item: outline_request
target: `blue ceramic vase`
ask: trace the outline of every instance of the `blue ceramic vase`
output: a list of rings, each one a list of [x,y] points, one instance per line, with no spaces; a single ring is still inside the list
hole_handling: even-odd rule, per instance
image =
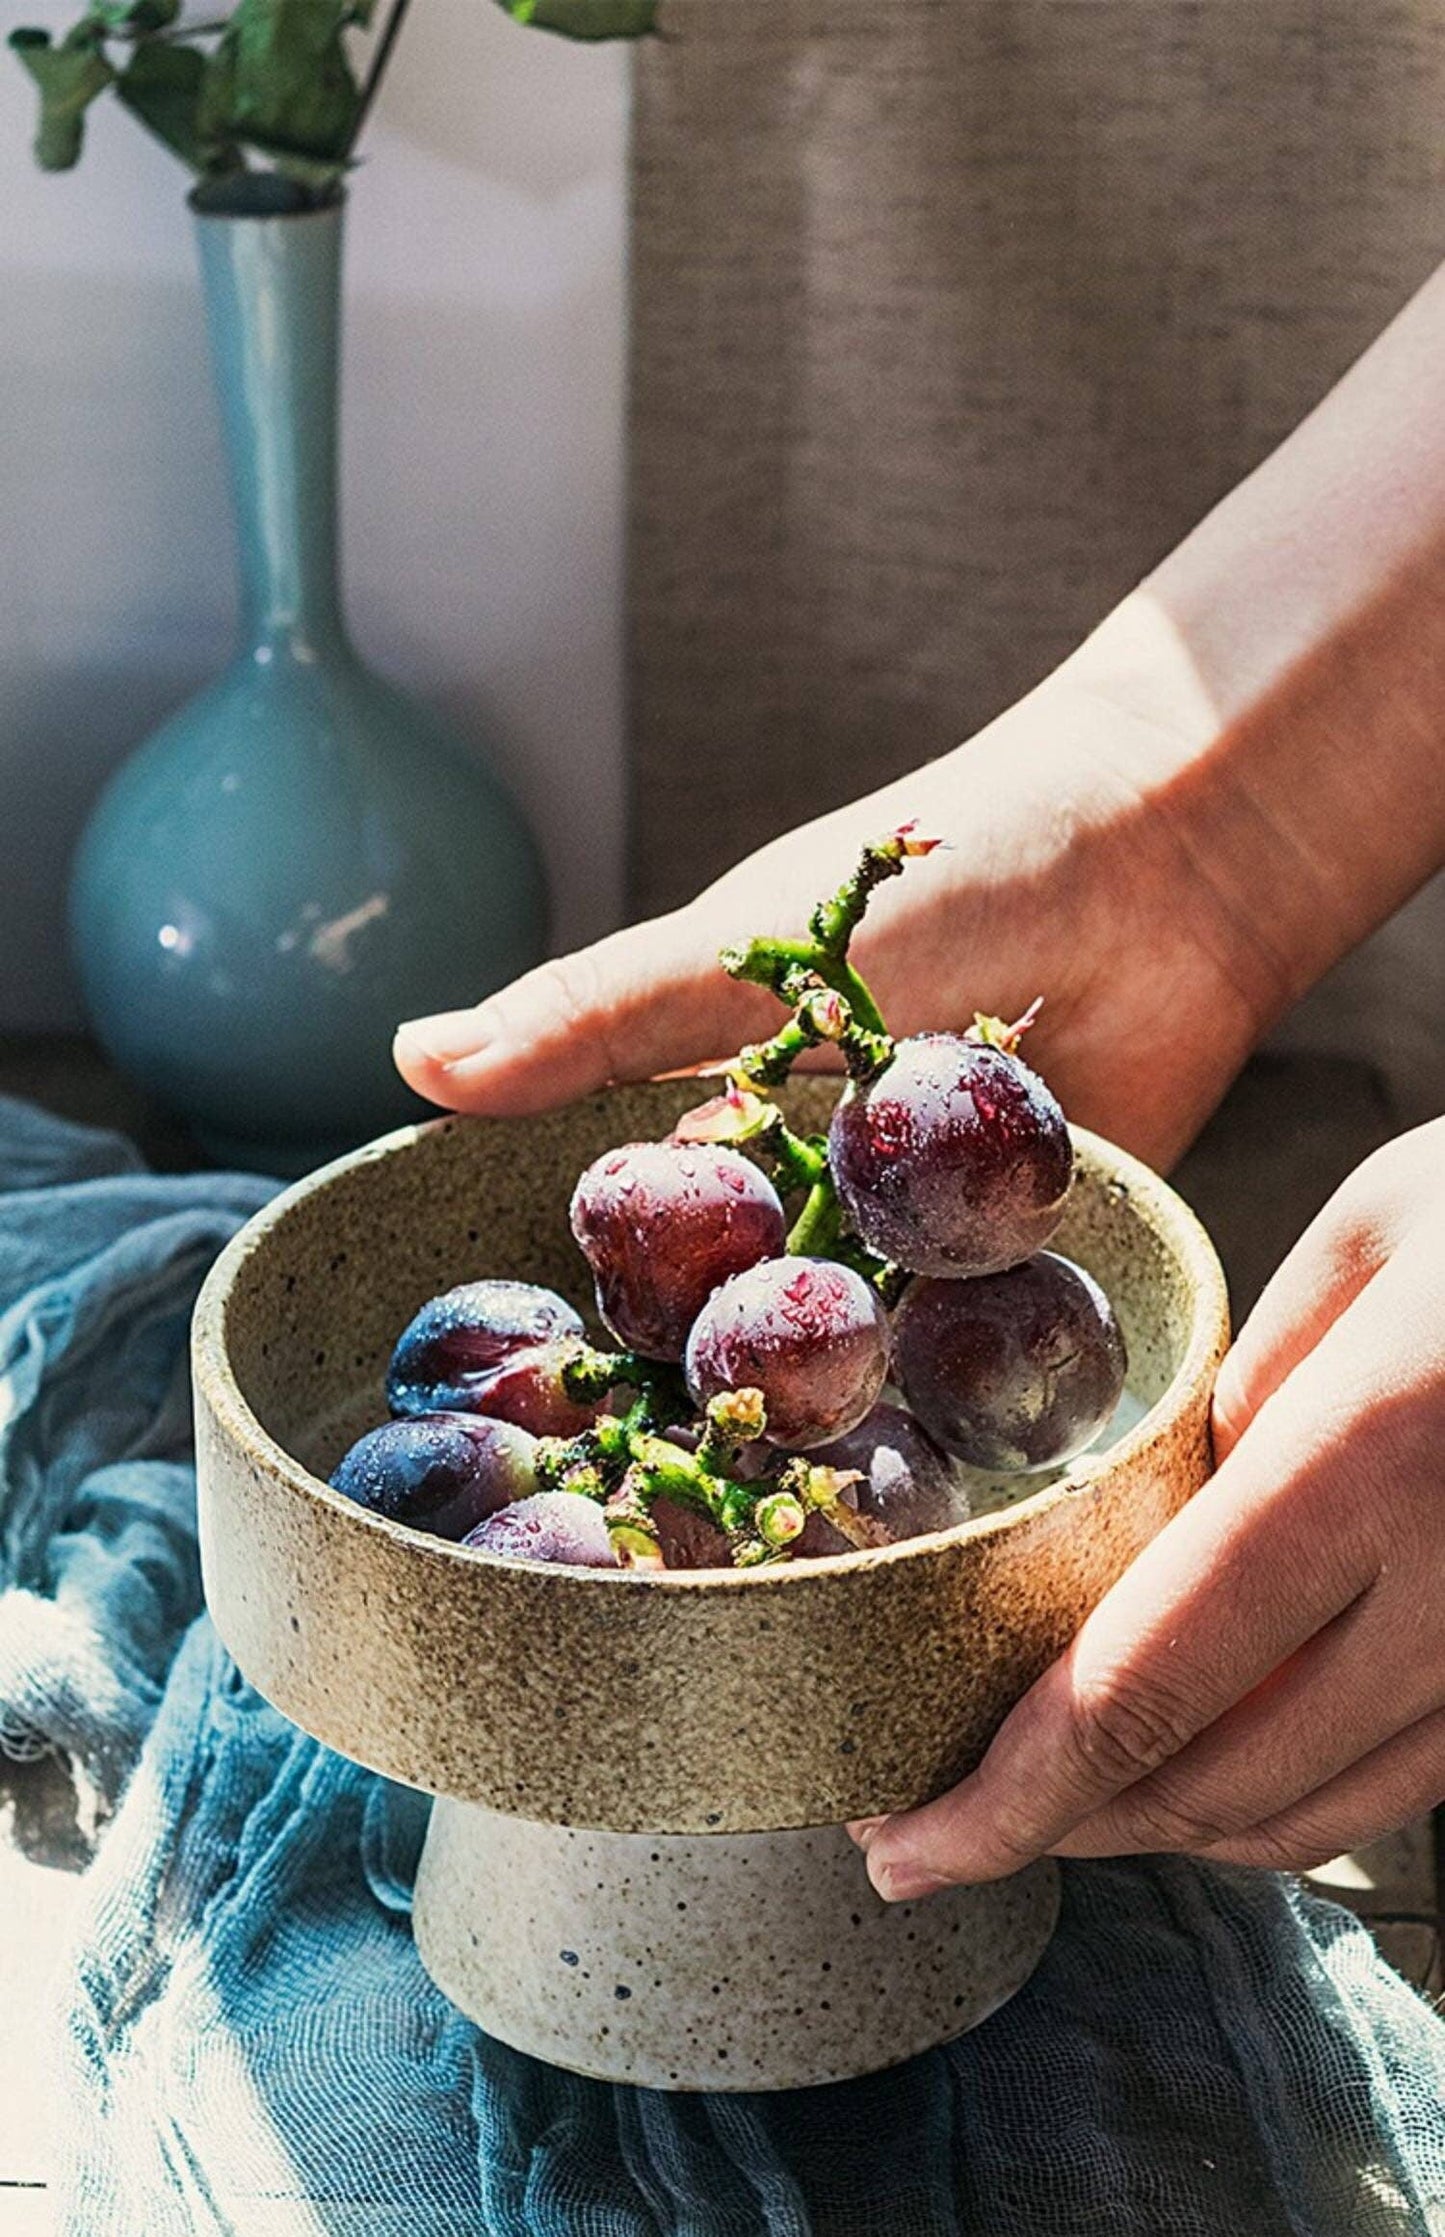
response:
[[[546,942],[545,887],[533,839],[511,800],[426,711],[366,669],[348,642],[337,581],[336,427],[341,207],[292,215],[196,215],[205,299],[239,532],[243,643],[231,665],[132,756],[104,791],[81,841],[70,895],[74,949],[91,1021],[114,1063],[184,1117],[207,1150],[221,1161],[292,1174],[406,1119],[421,1109],[392,1069],[389,1043],[401,1019],[474,1001],[539,960]]]

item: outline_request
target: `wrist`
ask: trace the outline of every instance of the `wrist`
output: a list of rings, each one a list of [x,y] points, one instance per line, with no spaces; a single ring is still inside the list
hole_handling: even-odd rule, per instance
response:
[[[1288,583],[1277,586],[1274,611],[1226,641],[1218,617],[1238,594],[1225,586],[1234,539],[1222,517],[1210,522],[1113,612],[1059,674],[1115,709],[1122,718],[1110,748],[1113,765],[1174,835],[1196,891],[1207,888],[1224,927],[1231,975],[1246,992],[1261,1031],[1393,911],[1445,861],[1445,790],[1438,781],[1439,737],[1445,718],[1445,538],[1398,564],[1382,583],[1363,577],[1359,603],[1349,611],[1326,611],[1311,585],[1296,600]]]
[[[1147,583],[1128,595],[1056,672],[1044,689],[1060,693],[1068,732],[1097,739],[1096,756],[1115,795],[1127,803],[1128,853],[1162,911],[1208,956],[1220,981],[1236,995],[1248,1045],[1259,1039],[1345,945],[1345,929],[1336,920],[1338,883],[1319,878],[1312,856],[1288,842],[1287,807],[1259,783],[1260,737],[1248,724],[1225,718],[1205,684],[1187,640]]]

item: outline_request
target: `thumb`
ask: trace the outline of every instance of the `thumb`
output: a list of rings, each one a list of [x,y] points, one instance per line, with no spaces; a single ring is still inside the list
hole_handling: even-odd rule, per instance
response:
[[[517,1116],[546,1108],[616,1080],[637,1080],[726,1057],[747,1040],[763,1037],[777,1020],[777,1005],[764,990],[730,981],[718,964],[716,936],[693,908],[623,930],[582,951],[547,962],[474,1007],[410,1021],[398,1028],[393,1051],[400,1073],[417,1092],[450,1110]]]

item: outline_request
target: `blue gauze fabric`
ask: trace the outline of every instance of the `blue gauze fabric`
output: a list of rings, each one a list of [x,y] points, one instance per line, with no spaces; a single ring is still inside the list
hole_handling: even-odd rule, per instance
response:
[[[265,1190],[248,1179],[146,1177],[123,1146],[0,1103],[0,1410],[3,1462],[0,1718],[11,1752],[65,1751],[105,1802],[125,1790],[94,1867],[56,2013],[63,2103],[61,2227],[85,2237],[883,2237],[1420,2237],[1445,2228],[1445,2025],[1386,1967],[1353,1919],[1277,1878],[1165,1860],[1067,1867],[1061,1928],[1033,1980],[1001,2013],[955,2045],[853,2085],[778,2095],[678,2097],[580,2081],[483,2038],[427,1982],[408,1931],[409,1890],[425,1825],[425,1801],[331,1755],[274,1713],[237,1674],[198,1607],[184,1405],[184,1325],[204,1263]]]

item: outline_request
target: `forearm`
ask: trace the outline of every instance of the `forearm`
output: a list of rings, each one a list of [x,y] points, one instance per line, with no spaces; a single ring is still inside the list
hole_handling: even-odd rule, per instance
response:
[[[1396,907],[1445,859],[1445,268],[1440,271],[1295,434],[1213,512],[1066,664],[1065,672],[1126,714],[1109,756],[1160,812],[1243,928],[1253,995],[1263,1019],[1277,1012]]]

